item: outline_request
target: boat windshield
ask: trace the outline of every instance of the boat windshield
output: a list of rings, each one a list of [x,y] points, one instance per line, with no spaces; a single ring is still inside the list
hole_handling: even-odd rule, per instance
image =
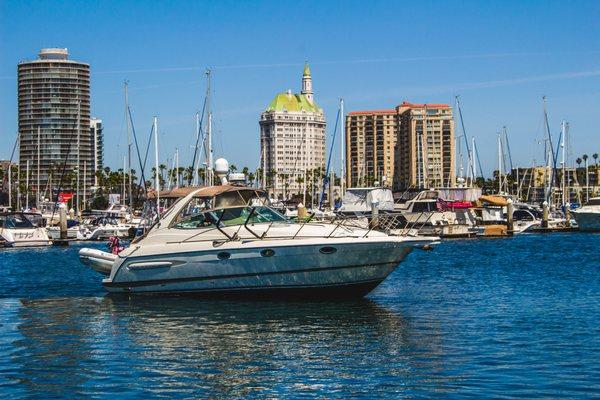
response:
[[[34,225],[27,219],[25,215],[21,214],[9,214],[0,216],[0,226],[7,229],[29,229],[34,228]]]
[[[219,209],[201,212],[193,215],[189,215],[176,223],[173,227],[176,229],[194,229],[208,227],[214,227],[219,219],[221,225],[226,226],[243,225],[247,220],[249,224],[260,223],[283,222],[288,222],[287,218],[268,206],[257,206],[255,207],[235,207]],[[247,218],[251,215],[250,219]]]

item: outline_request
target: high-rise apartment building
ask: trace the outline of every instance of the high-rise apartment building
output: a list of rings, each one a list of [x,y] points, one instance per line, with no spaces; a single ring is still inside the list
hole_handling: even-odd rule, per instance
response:
[[[396,109],[386,109],[382,110],[360,111],[349,112],[346,118],[346,180],[348,187],[373,186],[376,182],[380,185],[391,187],[393,180],[395,157],[394,151],[397,139],[398,117]]]
[[[395,108],[398,115],[398,131],[395,155],[395,170],[393,184],[394,190],[402,190],[412,188],[450,187],[455,186],[454,131],[452,108],[446,104],[416,104],[404,102]]]
[[[346,118],[346,180],[349,186],[371,186],[377,183],[397,190],[455,186],[454,131],[452,108],[445,104],[416,104],[404,102],[393,109],[350,112]]]
[[[18,120],[19,142],[19,161],[21,170],[29,166],[30,186],[37,193],[47,187],[58,188],[63,165],[70,178],[63,180],[63,189],[76,189],[78,174],[80,191],[85,187],[89,189],[94,182],[94,171],[98,164],[95,161],[95,143],[90,126],[90,68],[88,64],[68,59],[68,49],[50,48],[40,50],[38,59],[31,61],[23,61],[18,64]],[[39,188],[37,187],[39,170]]]
[[[325,163],[325,135],[326,123],[323,111],[314,100],[313,95],[311,71],[306,63],[302,77],[302,89],[300,93],[294,94],[290,90],[276,95],[267,108],[261,115],[260,121],[261,157],[261,166],[268,181],[275,197],[282,197],[303,191],[305,171],[323,170]]]

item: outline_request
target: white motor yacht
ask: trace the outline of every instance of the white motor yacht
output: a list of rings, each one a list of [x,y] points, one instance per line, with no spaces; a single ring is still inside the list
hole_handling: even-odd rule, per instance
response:
[[[577,209],[571,211],[576,221],[580,231],[600,231],[600,197],[593,197],[583,206]]]
[[[90,233],[86,236],[86,240],[105,240],[113,236],[121,238],[125,238],[129,236],[129,231],[134,225],[123,223],[114,218],[106,217],[100,217],[89,221],[85,224],[89,232]]]
[[[215,295],[287,295],[349,297],[363,296],[380,284],[414,248],[435,242],[438,238],[393,237],[377,231],[345,227],[343,218],[337,223],[311,222],[293,223],[268,205],[268,199],[264,192],[256,189],[227,185],[195,189],[175,203],[145,235],[133,241],[130,247],[115,255],[94,249],[82,249],[79,254],[82,262],[109,276],[102,282],[107,291],[121,293],[156,293]]]
[[[0,244],[5,247],[20,247],[49,246],[51,242],[44,227],[34,225],[28,217],[24,213],[18,212],[0,213]]]

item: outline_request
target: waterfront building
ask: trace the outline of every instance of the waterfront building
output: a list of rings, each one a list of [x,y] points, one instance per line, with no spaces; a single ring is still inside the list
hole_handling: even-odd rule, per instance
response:
[[[22,170],[29,167],[30,187],[35,193],[43,192],[48,187],[58,187],[62,168],[69,174],[67,179],[63,180],[63,189],[90,188],[94,182],[95,154],[96,143],[90,128],[90,66],[86,63],[70,60],[67,49],[55,48],[47,48],[40,51],[38,59],[30,61],[23,61],[18,64],[18,108],[19,162]]]
[[[277,94],[260,117],[261,168],[265,182],[276,198],[283,198],[295,193],[301,193],[305,188],[305,171],[309,171],[314,177],[314,170],[323,171],[325,166],[325,138],[326,122],[323,110],[315,103],[310,67],[305,63],[302,79],[302,89],[300,93],[292,93],[291,89],[286,92]]]
[[[403,190],[411,188],[418,188],[451,187],[455,186],[455,157],[454,128],[452,108],[446,104],[416,104],[404,102],[395,108],[398,115],[398,132],[395,153],[395,168],[393,184],[394,190]]]
[[[360,187],[373,186],[376,182],[383,186],[391,186],[393,180],[395,160],[395,150],[398,126],[398,117],[396,109],[382,109],[384,110],[352,111],[346,117],[346,130],[346,180],[348,187]]]
[[[550,199],[553,204],[562,204],[563,198],[562,191],[563,183],[565,188],[565,201],[571,203],[584,203],[586,198],[586,192],[589,192],[588,197],[596,196],[599,192],[600,183],[598,181],[598,176],[600,176],[600,166],[594,165],[589,165],[587,171],[589,186],[586,186],[586,169],[583,167],[571,167],[565,168],[564,173],[565,178],[563,182],[563,170],[560,166],[556,170],[556,178]],[[547,166],[533,166],[535,167],[515,168],[510,173],[511,180],[508,190],[512,193],[516,193],[519,198],[530,203],[539,204],[546,200],[551,185],[552,169]],[[497,169],[493,173],[494,178],[497,182]]]

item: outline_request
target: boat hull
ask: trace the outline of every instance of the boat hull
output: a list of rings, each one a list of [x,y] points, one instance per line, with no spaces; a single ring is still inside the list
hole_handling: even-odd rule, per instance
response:
[[[573,211],[573,215],[577,223],[578,227],[580,231],[600,231],[600,212],[591,212]]]
[[[391,240],[381,242],[355,243],[348,239],[339,241],[324,240],[313,243],[296,243],[292,245],[273,245],[266,247],[254,242],[241,249],[239,243],[228,248],[226,244],[216,249],[178,253],[165,253],[160,255],[118,258],[109,278],[102,281],[108,291],[117,293],[166,294],[170,293],[212,296],[261,296],[284,295],[310,297],[361,297],[372,290],[392,272],[413,248],[415,244]]]

